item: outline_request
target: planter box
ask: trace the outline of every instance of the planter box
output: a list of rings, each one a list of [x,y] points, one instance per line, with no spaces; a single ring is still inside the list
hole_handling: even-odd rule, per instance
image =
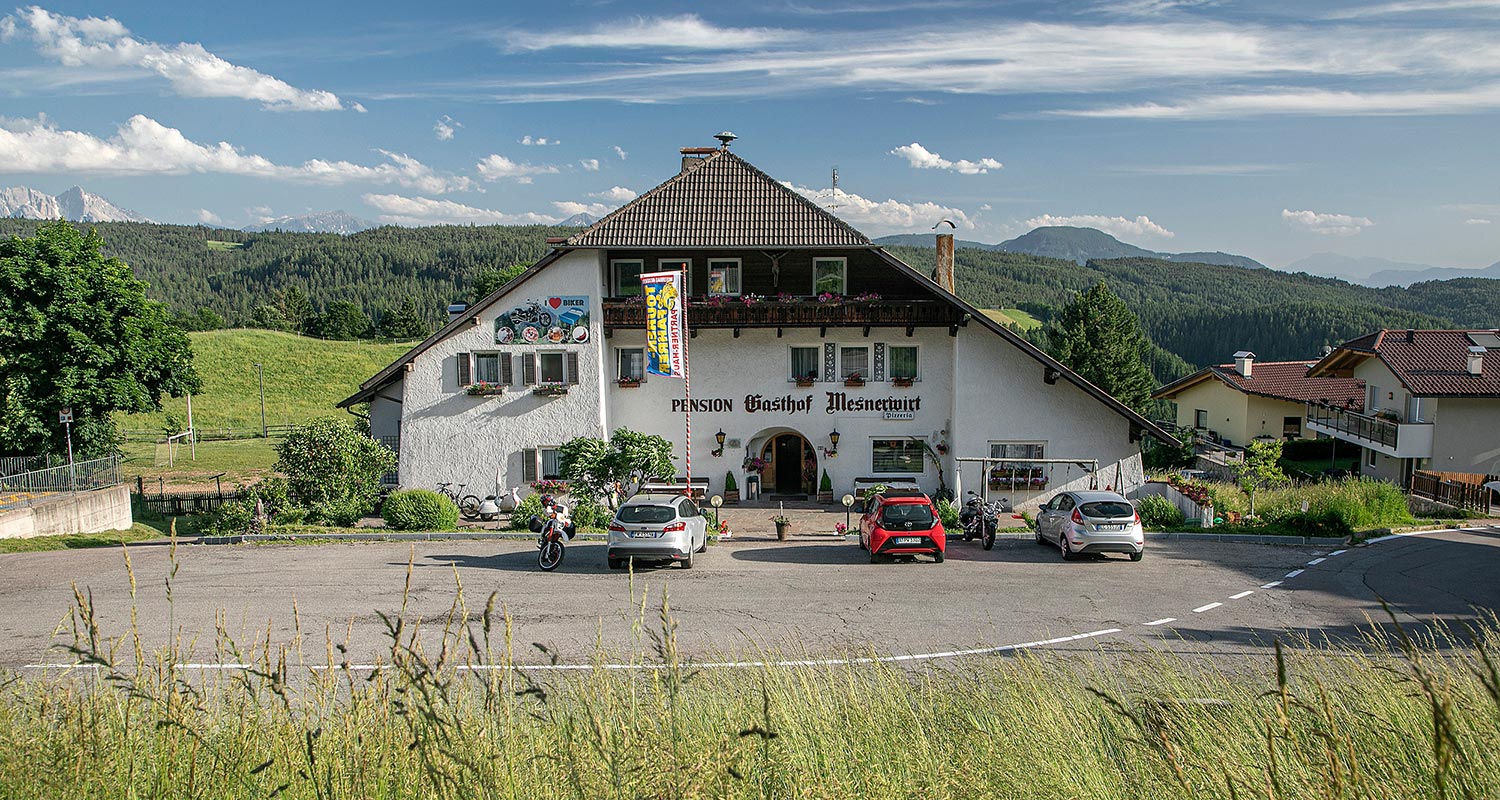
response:
[[[738,489],[734,490],[727,490],[723,492],[723,496],[725,505],[738,505],[740,501],[740,495]]]
[[[797,379],[795,382],[796,386],[800,388],[810,388],[814,385],[815,381],[810,379]]]
[[[847,379],[843,382],[845,386],[851,388],[856,388],[866,386],[866,381],[862,379]]]
[[[639,388],[641,382],[637,380],[622,380],[617,382],[617,386],[622,389],[635,388]]]
[[[466,392],[469,396],[499,396],[504,393],[505,387],[503,384],[474,384],[467,387]]]
[[[532,389],[533,394],[541,396],[550,396],[554,397],[568,394],[568,386],[537,386]]]
[[[834,501],[834,493],[831,491],[819,491],[817,494],[817,502],[825,504],[832,504]]]
[[[914,379],[910,378],[902,378],[898,377],[891,380],[892,384],[897,387],[902,387],[904,388],[913,386]]]

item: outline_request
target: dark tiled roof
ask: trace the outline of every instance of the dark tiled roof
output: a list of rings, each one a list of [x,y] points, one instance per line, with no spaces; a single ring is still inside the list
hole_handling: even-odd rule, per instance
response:
[[[716,151],[567,240],[566,247],[730,248],[735,247],[778,248],[871,247],[870,240],[841,220],[723,148]]]
[[[1209,377],[1216,378],[1228,386],[1248,394],[1295,402],[1326,401],[1341,406],[1363,407],[1364,381],[1352,378],[1324,377],[1307,377],[1307,371],[1314,363],[1310,361],[1288,362],[1254,362],[1250,378],[1243,377],[1230,365],[1212,366],[1158,389],[1153,396],[1159,398],[1171,396]]]
[[[1412,330],[1409,342],[1407,330],[1382,330],[1376,334],[1342,345],[1340,349],[1362,349],[1375,355],[1388,367],[1411,393],[1420,396],[1500,397],[1500,350],[1488,348],[1485,354],[1480,375],[1471,375],[1467,370],[1467,355],[1474,342],[1467,330]],[[1494,335],[1496,331],[1474,331],[1479,335]],[[1363,344],[1361,348],[1351,347],[1356,341]]]

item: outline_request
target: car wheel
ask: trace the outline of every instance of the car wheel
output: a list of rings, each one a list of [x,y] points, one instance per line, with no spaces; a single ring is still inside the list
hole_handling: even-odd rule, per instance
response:
[[[1035,531],[1035,538],[1036,544],[1041,545],[1048,544],[1047,540],[1042,531],[1039,524]]]
[[[607,559],[608,568],[612,570],[618,570],[624,568],[624,559],[611,557]]]
[[[1130,560],[1133,562],[1138,562],[1142,560],[1143,556],[1143,550],[1130,553]]]
[[[694,555],[691,546],[685,558],[679,562],[682,568],[689,570],[693,568]]]
[[[877,553],[873,551],[870,551],[869,558],[871,564],[878,564],[881,560],[881,556]]]
[[[1066,532],[1059,536],[1059,543],[1061,556],[1064,561],[1071,561],[1075,559],[1075,555],[1071,548],[1071,546],[1067,539]]]
[[[708,541],[706,531],[705,534],[702,545],[698,548],[697,552],[701,553],[706,551],[708,548]]]
[[[943,563],[945,559],[945,555],[943,551],[936,551],[933,555],[935,563]]]

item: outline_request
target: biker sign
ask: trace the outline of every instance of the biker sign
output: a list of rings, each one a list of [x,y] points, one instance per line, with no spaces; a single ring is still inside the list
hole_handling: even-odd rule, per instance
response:
[[[515,344],[537,345],[580,344],[589,341],[588,296],[551,296],[539,300],[530,299],[500,315],[495,322],[495,343],[504,345]]]

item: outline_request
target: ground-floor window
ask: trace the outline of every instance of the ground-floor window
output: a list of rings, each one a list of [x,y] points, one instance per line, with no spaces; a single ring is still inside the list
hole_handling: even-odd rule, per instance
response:
[[[560,450],[556,447],[525,448],[522,452],[522,478],[524,483],[531,483],[539,480],[561,480],[560,461]]]
[[[1283,422],[1283,429],[1282,434],[1284,438],[1293,439],[1301,438],[1301,428],[1302,418],[1298,416],[1285,416]]]
[[[1017,490],[1040,490],[1045,488],[1048,482],[1044,466],[1026,461],[1000,463],[992,465],[988,478],[989,488]],[[1031,459],[1040,460],[1045,458],[1045,442],[1001,442],[991,441],[990,446],[990,457],[1000,459]]]
[[[924,442],[919,439],[877,439],[872,441],[872,454],[871,469],[874,474],[905,474],[916,475],[925,472],[924,458],[925,454]]]
[[[538,360],[539,378],[542,383],[564,383],[566,378],[564,363],[564,354],[560,352],[542,352],[537,354]]]
[[[500,362],[498,353],[474,353],[474,372],[473,377],[476,382],[493,384],[500,382]]]
[[[1194,413],[1194,427],[1198,429],[1207,429],[1208,423],[1207,411],[1203,409],[1196,409]]]

